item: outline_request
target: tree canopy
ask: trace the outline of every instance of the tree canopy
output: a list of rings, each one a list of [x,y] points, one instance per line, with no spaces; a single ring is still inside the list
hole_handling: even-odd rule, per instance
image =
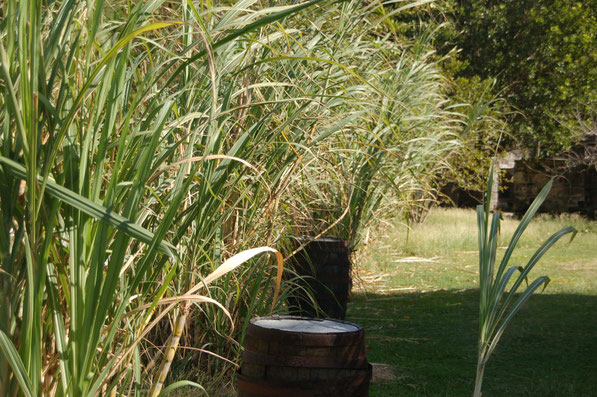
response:
[[[459,59],[464,63],[456,75],[464,77],[496,78],[497,86],[509,103],[518,111],[509,115],[510,128],[517,141],[526,147],[541,149],[544,155],[568,147],[574,140],[580,124],[594,116],[597,103],[597,0],[559,0],[538,2],[534,0],[455,0],[451,5],[453,9],[453,26],[456,34],[443,35],[444,43],[438,43],[444,53],[455,46],[460,49]]]

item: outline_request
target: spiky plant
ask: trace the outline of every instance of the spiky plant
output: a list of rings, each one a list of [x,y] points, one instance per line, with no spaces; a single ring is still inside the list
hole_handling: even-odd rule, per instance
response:
[[[492,165],[488,182],[486,195],[484,204],[477,206],[477,215],[479,250],[479,280],[480,298],[478,356],[474,393],[475,397],[481,396],[482,385],[485,367],[491,355],[509,323],[531,295],[541,287],[545,288],[550,280],[547,276],[540,276],[531,283],[527,287],[522,293],[518,294],[519,288],[527,281],[530,272],[541,258],[559,239],[568,234],[572,234],[571,239],[575,236],[577,231],[572,227],[566,227],[555,233],[545,241],[524,266],[517,265],[508,267],[510,260],[518,242],[523,233],[530,223],[549,193],[553,180],[547,183],[530,206],[517,227],[497,269],[496,265],[497,248],[500,219],[500,213],[490,214],[491,195],[494,175]]]

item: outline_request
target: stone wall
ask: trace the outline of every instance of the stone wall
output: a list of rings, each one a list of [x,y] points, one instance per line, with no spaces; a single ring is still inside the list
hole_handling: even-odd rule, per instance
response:
[[[578,167],[555,177],[551,191],[541,208],[542,212],[560,213],[565,212],[579,212],[595,218],[597,207],[597,173],[594,167]],[[516,213],[524,213],[543,187],[553,175],[553,159],[540,161],[516,160],[511,169],[505,169],[505,177],[502,186],[507,189],[499,194],[498,209]]]

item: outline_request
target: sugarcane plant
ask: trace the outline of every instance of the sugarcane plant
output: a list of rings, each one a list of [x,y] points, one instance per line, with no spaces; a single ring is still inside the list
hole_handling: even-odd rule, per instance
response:
[[[389,212],[414,207],[428,198],[430,190],[424,181],[432,178],[445,163],[443,159],[457,148],[455,112],[446,110],[445,81],[440,75],[438,65],[430,52],[421,50],[429,45],[427,38],[408,40],[379,32],[399,30],[391,16],[423,2],[409,2],[397,8],[393,2],[374,1],[365,6],[360,1],[349,1],[341,4],[334,19],[339,21],[331,27],[322,22],[320,28],[322,37],[331,37],[336,43],[331,54],[335,63],[329,66],[328,85],[334,90],[342,86],[342,98],[329,107],[329,117],[318,124],[321,129],[327,121],[337,132],[308,153],[303,160],[307,165],[303,173],[297,174],[289,200],[296,211],[292,218],[295,222],[292,231],[293,235],[314,236],[326,235],[348,240],[351,250],[357,249],[363,233],[388,206],[390,202],[397,203]],[[337,65],[350,65],[350,73],[345,73],[345,68]]]
[[[495,269],[500,221],[500,213],[496,212],[490,215],[490,206],[494,172],[492,165],[488,183],[486,197],[483,205],[477,206],[477,214],[479,254],[480,305],[479,320],[478,357],[474,393],[474,397],[481,396],[484,370],[489,359],[507,326],[515,315],[534,292],[541,287],[546,288],[550,280],[548,276],[540,276],[528,285],[529,273],[545,253],[563,236],[571,233],[571,241],[578,231],[569,225],[550,236],[532,256],[525,266],[516,265],[508,267],[513,252],[523,233],[548,195],[553,183],[553,179],[546,184],[529,207],[515,231],[496,272]],[[526,282],[527,286],[523,293],[518,295],[519,288]]]
[[[227,308],[210,296],[220,281],[241,271],[239,258],[262,264],[252,257],[272,249],[245,250],[249,245],[230,248],[226,256],[212,255],[213,230],[220,230],[232,211],[236,191],[243,182],[252,187],[247,171],[257,169],[246,160],[241,143],[219,144],[231,140],[228,125],[218,123],[238,109],[221,105],[236,98],[234,92],[218,97],[218,77],[224,74],[214,59],[225,50],[248,42],[247,35],[321,0],[315,0],[294,6],[262,9],[247,13],[248,1],[225,11],[215,33],[204,32],[203,26],[214,26],[209,13],[195,23],[174,14],[171,2],[110,2],[110,8],[101,0],[25,1],[9,0],[0,4],[0,177],[0,396],[76,396],[145,394],[150,379],[155,379],[150,392],[159,394],[179,335],[177,326],[166,344],[165,356],[158,356],[158,377],[143,372],[146,354],[145,338],[169,312],[179,311],[182,325],[189,306],[208,302],[222,310],[221,317],[232,318]],[[193,257],[184,243],[194,236],[193,245],[208,253],[204,272],[196,272],[189,262]],[[281,281],[282,259],[277,253],[277,286]],[[234,133],[245,142],[255,129]],[[164,388],[163,393],[182,383],[176,382]],[[181,279],[174,292],[170,287]]]

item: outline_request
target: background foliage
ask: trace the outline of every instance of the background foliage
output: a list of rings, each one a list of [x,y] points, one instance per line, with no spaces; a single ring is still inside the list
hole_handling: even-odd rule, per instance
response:
[[[464,64],[456,75],[465,77],[496,78],[498,91],[503,92],[503,97],[519,112],[510,114],[508,121],[514,138],[512,142],[522,143],[525,147],[536,150],[538,154],[549,154],[567,147],[577,138],[573,132],[579,129],[579,121],[589,121],[597,105],[597,47],[594,40],[597,35],[597,3],[593,0],[560,0],[549,2],[499,0],[495,1],[455,1],[451,3],[455,35],[446,35],[439,45],[444,53],[454,46],[460,49],[459,58]]]

